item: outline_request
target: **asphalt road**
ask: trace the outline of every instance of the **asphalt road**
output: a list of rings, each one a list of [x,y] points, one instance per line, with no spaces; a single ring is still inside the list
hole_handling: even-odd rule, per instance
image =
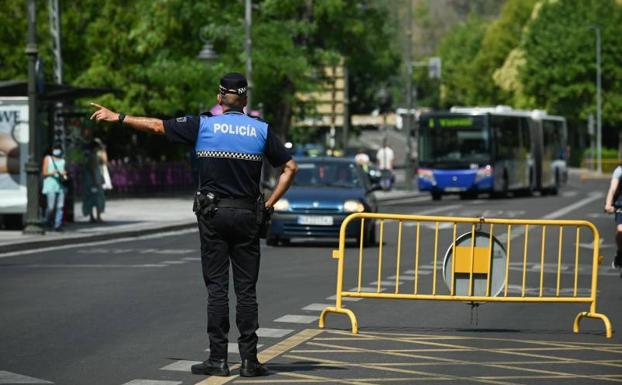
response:
[[[330,255],[337,242],[300,241],[286,247],[263,247],[259,288],[261,337],[260,350],[274,374],[264,379],[228,378],[229,383],[338,383],[361,384],[413,383],[578,384],[622,383],[622,335],[614,333],[613,339],[605,339],[600,321],[584,320],[580,335],[572,334],[572,320],[579,311],[587,310],[587,304],[484,304],[476,309],[460,302],[408,301],[367,299],[343,302],[356,313],[362,333],[357,337],[348,333],[349,324],[344,317],[329,316],[326,330],[317,331],[317,318],[321,309],[335,301],[328,299],[335,294],[336,263]],[[189,374],[189,363],[207,359],[205,293],[200,270],[198,236],[195,230],[122,241],[75,246],[42,252],[26,252],[0,258],[0,384],[27,383],[141,385],[208,384],[225,382]],[[385,206],[380,210],[391,213],[516,218],[588,219],[596,225],[604,239],[601,248],[605,261],[600,270],[598,310],[610,317],[615,330],[622,330],[622,279],[609,265],[614,254],[612,217],[601,213],[606,181],[573,181],[556,197],[532,197],[462,200],[452,197],[433,203],[426,195]],[[383,242],[385,262],[381,276],[383,290],[394,291],[395,264],[389,261],[396,252],[397,226],[386,225]],[[529,248],[528,290],[538,290],[541,233],[534,233]],[[406,256],[400,271],[403,281],[399,291],[414,284],[407,265],[412,262],[413,227],[405,227],[402,250]],[[377,246],[366,250],[362,285],[377,287]],[[511,264],[511,290],[520,290],[520,257]],[[429,287],[433,266],[422,261],[420,287]],[[564,260],[562,287],[572,286],[571,260]],[[422,229],[421,245],[433,246],[432,228]],[[554,290],[553,274],[546,272],[544,293]],[[230,362],[234,364],[240,360],[233,343],[230,347]],[[579,275],[579,294],[590,274]],[[349,271],[347,285],[356,286],[356,275]],[[231,342],[238,336],[232,318]],[[438,290],[446,290],[438,272]],[[581,245],[581,253],[590,253],[589,245]],[[556,240],[558,233],[551,228],[549,235]],[[350,247],[347,253],[358,253],[357,247]],[[439,259],[447,247],[440,245]],[[236,301],[232,298],[230,304],[232,312]]]

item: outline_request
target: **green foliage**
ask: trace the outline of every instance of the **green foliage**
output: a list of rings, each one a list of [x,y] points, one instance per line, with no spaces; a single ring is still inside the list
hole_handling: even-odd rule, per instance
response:
[[[520,44],[523,29],[530,16],[536,0],[508,0],[503,7],[499,18],[489,25],[483,38],[480,49],[473,63],[474,73],[485,80],[476,82],[472,90],[468,104],[475,105],[489,104],[493,105],[500,104],[512,104],[512,95],[507,91],[502,90],[493,80],[494,72],[503,65],[511,51]]]
[[[525,92],[532,97],[532,107],[539,107],[569,117],[572,121],[586,120],[589,113],[595,111],[595,77],[596,73],[595,56],[595,32],[592,25],[600,25],[602,37],[603,124],[616,125],[622,121],[622,50],[620,39],[622,35],[622,7],[613,0],[591,0],[579,1],[543,1],[535,18],[529,23],[523,38],[522,47],[525,53],[526,61],[520,72],[520,79],[524,86]]]
[[[603,147],[601,153],[602,159],[618,159],[618,149],[616,148],[609,148]],[[588,148],[583,151],[583,159],[592,159],[596,158],[596,154],[595,153],[593,157],[592,154],[591,148]]]
[[[215,104],[218,80],[225,72],[245,70],[244,40],[244,3],[239,1],[213,0],[194,2],[183,0],[136,0],[129,2],[121,0],[81,0],[78,6],[68,0],[61,0],[62,17],[61,21],[65,82],[73,85],[115,88],[119,92],[100,97],[95,101],[130,114],[169,117],[184,114],[195,114]],[[386,3],[372,1],[364,5],[354,0],[301,1],[297,0],[253,0],[253,107],[263,106],[265,116],[281,136],[287,136],[292,116],[298,109],[294,96],[297,91],[311,90],[318,84],[312,73],[329,58],[344,57],[350,71],[353,98],[352,111],[357,112],[374,107],[375,87],[394,74],[400,58],[392,44],[395,27],[386,22]],[[26,79],[27,63],[24,51],[27,30],[25,1],[0,0],[0,53],[0,79]],[[120,142],[124,146],[134,147],[132,154],[141,153],[157,159],[160,155],[181,156],[171,147],[153,146],[152,141],[158,141],[139,134],[100,127],[98,134],[109,138],[108,142]],[[40,52],[50,80],[52,66],[46,2],[38,1],[38,36]],[[207,64],[195,58],[203,45],[200,35],[212,42],[219,59]]]
[[[473,63],[480,50],[483,38],[489,23],[482,19],[472,15],[464,23],[458,24],[445,36],[439,51],[443,62],[441,90],[441,106],[448,107],[454,105],[467,105],[472,99],[473,92],[477,83],[482,81],[480,74],[476,73]]]

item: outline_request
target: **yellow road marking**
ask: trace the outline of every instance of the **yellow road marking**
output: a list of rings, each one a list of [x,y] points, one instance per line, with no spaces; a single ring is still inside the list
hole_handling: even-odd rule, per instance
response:
[[[580,378],[591,378],[591,376],[573,373],[562,372],[520,367],[515,364],[509,365],[498,364],[493,362],[476,362],[485,367],[497,368],[536,373],[564,376],[572,376]],[[437,357],[420,355],[401,353],[394,353],[383,351],[352,347],[346,347],[353,352],[363,352],[368,354],[372,353],[403,357],[425,359],[433,361],[435,360],[444,362],[457,363],[476,363],[471,361],[453,359],[442,357]],[[328,347],[336,347],[333,345],[320,343],[308,342],[309,345]],[[498,351],[488,350],[483,351],[492,351],[496,353],[500,353]],[[506,354],[510,354],[513,352],[500,352]],[[548,358],[554,358],[561,359],[561,358],[552,356]],[[568,361],[568,358],[563,358],[564,361]]]
[[[258,354],[259,361],[265,363],[287,351],[300,344],[301,344],[323,332],[322,330],[316,329],[306,329],[266,349]],[[211,376],[202,381],[195,384],[196,385],[222,385],[237,378],[239,375],[233,375],[228,377],[217,377]],[[237,364],[231,367],[231,371],[237,369],[241,365]]]

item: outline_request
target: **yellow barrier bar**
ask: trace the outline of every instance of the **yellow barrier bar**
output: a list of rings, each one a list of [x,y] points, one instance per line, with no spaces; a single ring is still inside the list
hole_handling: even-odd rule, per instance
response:
[[[486,291],[486,296],[490,296],[490,278],[493,259],[493,253],[492,255],[493,247],[493,240],[494,224],[490,224],[489,244],[489,248],[488,257],[490,260],[488,264],[487,274]]]
[[[418,294],[418,275],[419,265],[420,237],[420,222],[417,222],[416,231],[416,242],[415,263],[415,271],[414,290],[414,294]]]
[[[525,295],[526,275],[526,266],[527,258],[528,246],[528,242],[529,226],[527,223],[525,226],[525,232],[524,253],[523,269],[522,284],[522,297],[526,296]]]
[[[580,234],[580,227],[577,227],[576,232],[576,241],[575,256],[574,285],[574,289],[573,296],[577,297],[578,278],[579,260],[579,256]]]
[[[474,261],[475,239],[475,224],[472,224],[471,231],[471,242],[470,263],[469,284],[469,296],[472,296],[473,286],[473,273]]]
[[[359,293],[353,292],[342,292],[343,297],[362,298],[388,299],[419,300],[437,300],[463,302],[490,302],[537,303],[592,303],[591,297],[579,297],[575,298],[569,297],[539,297],[535,296],[529,297],[504,297],[468,296],[466,295],[456,296],[437,294],[438,295],[424,294],[415,295],[411,294],[377,293],[373,293],[363,292]]]
[[[380,227],[379,255],[378,264],[377,288],[377,292],[380,292],[381,286],[382,263],[383,239],[384,225],[384,220],[381,220]]]
[[[455,265],[456,251],[455,253],[456,245],[457,225],[455,222],[453,225],[452,252],[452,256],[451,271],[450,279],[451,277],[451,289],[450,291],[451,295],[455,295],[455,289],[454,285],[455,279],[454,275],[455,273]]]
[[[364,232],[364,224],[365,218],[361,218],[360,241],[359,249],[358,274],[358,292],[362,291],[361,290],[362,278],[362,260],[363,256]]]
[[[504,296],[507,297],[508,292],[509,270],[510,263],[511,243],[511,229],[512,225],[508,225],[507,240],[507,255],[506,264],[505,279]]]
[[[399,289],[399,281],[400,269],[401,249],[402,229],[402,225],[403,225],[402,221],[399,221],[398,231],[398,235],[397,256],[396,276],[395,287],[395,293],[398,293]]]
[[[544,266],[545,246],[546,240],[546,225],[544,225],[542,231],[541,253],[540,279],[540,289],[539,296],[542,297],[543,291],[544,268]]]
[[[559,236],[558,257],[557,282],[556,291],[556,295],[559,296],[560,289],[561,273],[562,248],[563,240],[563,226],[559,225]]]
[[[438,246],[439,224],[439,222],[436,222],[435,229],[434,255],[433,266],[433,287],[432,294],[435,295],[436,293],[437,270],[437,262]]]

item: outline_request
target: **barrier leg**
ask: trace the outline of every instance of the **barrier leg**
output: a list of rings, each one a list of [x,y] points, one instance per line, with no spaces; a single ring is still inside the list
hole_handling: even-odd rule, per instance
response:
[[[573,324],[573,333],[579,333],[581,319],[585,317],[590,318],[598,319],[602,320],[605,326],[606,338],[612,338],[612,326],[610,321],[606,315],[600,313],[592,312],[580,312],[576,317]]]
[[[348,316],[350,320],[351,324],[352,332],[354,334],[358,334],[358,323],[355,314],[351,310],[343,308],[331,307],[327,307],[321,313],[318,326],[321,329],[325,328],[325,319],[328,313],[344,314]]]

